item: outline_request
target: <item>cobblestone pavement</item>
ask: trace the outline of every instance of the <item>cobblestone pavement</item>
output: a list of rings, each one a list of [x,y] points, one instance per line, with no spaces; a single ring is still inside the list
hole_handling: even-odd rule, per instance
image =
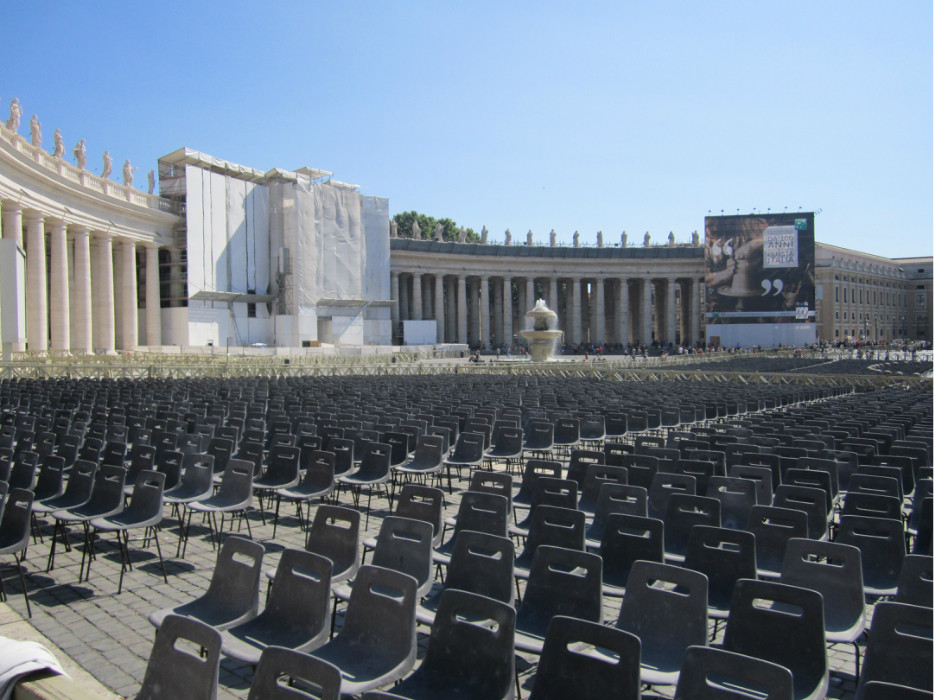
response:
[[[211,577],[216,556],[206,527],[193,518],[190,539],[184,559],[176,556],[179,530],[175,519],[165,519],[159,534],[169,582],[165,584],[154,546],[143,549],[140,542],[131,542],[132,569],[125,577],[122,593],[116,593],[120,572],[120,557],[113,534],[107,532],[97,543],[97,555],[87,581],[78,582],[83,546],[75,545],[67,552],[57,543],[54,569],[45,573],[50,544],[51,522],[41,521],[44,541],[37,541],[29,548],[26,563],[28,585],[33,613],[31,624],[75,663],[119,696],[133,697],[140,688],[155,633],[147,618],[152,611],[189,601],[205,592]],[[264,525],[258,508],[249,514],[253,537],[265,546],[264,570],[274,568],[284,548],[304,546],[304,537],[293,509],[286,514],[285,504],[274,540],[271,518]],[[829,648],[828,658],[832,671],[830,696],[834,698],[853,698],[855,694],[854,657],[849,644]],[[221,663],[219,698],[246,698],[252,677],[252,667],[224,657]],[[25,620],[26,612],[18,578],[7,565],[2,568],[10,608]],[[520,655],[517,660],[523,697],[531,691],[537,657]],[[390,513],[386,497],[374,498],[366,536],[376,536],[383,516]],[[445,516],[455,516],[459,501],[459,490],[467,486],[466,473],[446,502]],[[619,613],[619,599],[605,598],[604,621],[612,623]],[[674,688],[648,688],[642,697],[673,697]],[[420,655],[424,652],[428,629],[419,627]],[[341,505],[351,505],[351,495],[347,491],[339,495]],[[245,536],[247,528],[234,524],[234,530]],[[73,533],[72,541],[81,540],[81,533]],[[722,626],[716,641],[722,641]]]

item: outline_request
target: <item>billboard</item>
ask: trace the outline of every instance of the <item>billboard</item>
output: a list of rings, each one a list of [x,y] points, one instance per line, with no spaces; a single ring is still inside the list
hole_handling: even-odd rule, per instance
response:
[[[743,324],[816,323],[815,304],[815,269],[814,214],[810,212],[705,217],[705,258],[706,302],[705,315],[708,326],[720,324]]]

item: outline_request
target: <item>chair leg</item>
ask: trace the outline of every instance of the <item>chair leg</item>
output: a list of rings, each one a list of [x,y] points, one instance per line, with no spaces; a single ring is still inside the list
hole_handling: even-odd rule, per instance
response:
[[[164,581],[166,583],[168,583],[167,579],[167,575],[163,557],[161,553],[161,547],[158,538],[158,526],[152,526],[152,534],[157,550],[158,555],[160,560]]]
[[[276,504],[274,516],[274,522],[273,529],[272,538],[275,539],[277,528],[279,516],[279,512],[281,501],[281,495],[277,493],[276,496]]]
[[[22,561],[18,555],[14,552],[14,557],[21,582],[24,598],[27,608],[28,618],[32,617],[30,604],[27,591],[25,578],[23,570]]]

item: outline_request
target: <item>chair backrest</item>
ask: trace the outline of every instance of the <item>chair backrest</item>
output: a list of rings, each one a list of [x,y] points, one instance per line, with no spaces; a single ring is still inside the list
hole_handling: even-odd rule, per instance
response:
[[[11,488],[7,493],[0,523],[0,532],[2,536],[3,548],[12,552],[19,552],[29,544],[31,511],[34,495],[30,490],[18,488]]]
[[[460,433],[452,455],[449,459],[450,462],[455,463],[479,464],[482,461],[484,448],[484,436],[479,433],[466,431]]]
[[[909,554],[903,561],[895,601],[908,604],[932,608],[932,593],[934,593],[934,558],[927,555]]]
[[[512,475],[504,472],[498,472],[481,469],[472,471],[468,491],[493,493],[505,497],[511,506],[512,492]]]
[[[252,502],[253,465],[248,461],[232,458],[228,462],[222,476],[220,487],[216,496],[221,500],[231,502],[244,502],[248,504]]]
[[[692,645],[705,645],[707,637],[707,578],[699,572],[658,562],[636,561],[632,567],[616,626],[635,635],[642,641],[642,667],[650,666],[660,672],[671,673],[680,670],[685,650]]]
[[[124,517],[130,522],[153,524],[162,519],[163,507],[163,496],[165,480],[165,474],[152,470],[142,470],[137,474],[134,484],[129,506],[124,510]]]
[[[648,490],[648,512],[651,517],[663,519],[667,513],[669,500],[674,493],[692,494],[696,493],[696,481],[694,477],[682,474],[674,474],[658,472],[653,477]],[[636,483],[632,480],[633,472],[632,467],[627,466],[630,478],[630,483]],[[639,483],[634,485],[643,485]]]
[[[571,480],[542,476],[535,481],[530,507],[534,510],[538,505],[549,505],[572,509],[577,509],[578,484]]]
[[[222,642],[220,632],[196,619],[175,615],[168,615],[164,620],[155,639],[139,693],[136,697],[142,700],[164,700],[168,698],[195,697],[211,700],[217,697],[218,677]]]
[[[757,503],[756,484],[750,480],[736,477],[712,476],[708,481],[706,495],[718,500],[721,505],[721,525],[726,528],[737,530],[745,529],[751,507]]]
[[[353,578],[361,564],[360,531],[360,511],[330,504],[320,504],[317,509],[308,534],[305,546],[307,550],[328,558],[333,563],[331,577],[334,582]]]
[[[603,447],[604,461],[607,465],[614,466],[624,466],[623,459],[626,454],[632,454],[635,448],[627,443],[605,442]]]
[[[736,581],[742,578],[756,578],[757,574],[755,552],[755,537],[749,531],[703,525],[696,525],[691,529],[683,566],[702,573],[708,577],[708,606],[711,610],[728,611]]]
[[[251,683],[248,700],[339,700],[342,676],[340,670],[334,665],[305,653],[281,647],[266,647],[262,652]]]
[[[25,489],[30,491],[34,489],[38,470],[38,462],[39,454],[32,452],[21,453],[14,460],[8,481],[11,490],[17,488]]]
[[[813,590],[770,581],[743,579],[736,583],[723,643],[724,649],[760,658],[785,667],[792,672],[796,698],[822,697],[828,686],[829,674],[825,643],[823,605],[821,594]]]
[[[525,441],[524,448],[528,450],[535,451],[541,450],[546,451],[552,449],[554,442],[554,434],[555,428],[554,424],[546,420],[531,420],[525,428]]]
[[[425,521],[431,524],[433,529],[433,547],[440,543],[443,530],[443,519],[444,493],[439,489],[412,483],[408,483],[403,485],[396,504],[395,515],[399,517]]]
[[[277,481],[287,482],[299,478],[300,448],[279,444],[274,444],[269,455],[267,468],[264,478]]]
[[[465,491],[462,495],[455,521],[455,533],[465,530],[472,530],[505,537],[507,532],[507,521],[509,510],[508,500],[503,496],[486,492]]]
[[[480,594],[512,605],[514,599],[513,580],[515,549],[512,539],[470,530],[461,530],[455,535],[454,547],[448,567],[445,582],[445,588],[455,588]]]
[[[588,469],[591,465],[600,464],[604,464],[604,455],[602,451],[577,449],[571,449],[567,478],[576,481],[579,489],[583,487],[585,477]]]
[[[857,515],[843,515],[840,519],[835,542],[856,546],[861,553],[863,580],[866,591],[874,595],[894,595],[897,589],[898,579],[906,552],[903,523],[898,520]]]
[[[123,490],[126,471],[125,467],[106,464],[101,464],[95,474],[94,483],[89,500],[80,508],[88,512],[99,513],[109,513],[119,508],[122,503],[124,493]]]
[[[932,690],[932,618],[930,609],[897,602],[880,602],[875,605],[857,693],[858,697],[868,682],[877,681],[898,684],[928,691]]]
[[[536,618],[542,622],[556,615],[565,615],[599,623],[603,621],[602,590],[602,559],[596,554],[554,546],[542,545],[536,549],[519,612],[520,618]]]
[[[529,525],[529,531],[523,552],[520,556],[522,561],[527,562],[539,546],[546,545],[583,551],[585,539],[585,515],[582,511],[550,505],[541,505],[534,508],[531,513]]]
[[[625,589],[634,562],[642,560],[663,563],[664,555],[664,522],[657,519],[621,513],[612,513],[607,516],[600,548],[600,553],[604,562],[604,581],[608,584]]]
[[[813,589],[823,595],[825,628],[826,632],[842,632],[858,626],[861,630],[865,615],[865,600],[860,552],[856,547],[836,542],[815,541],[804,538],[792,538],[788,542],[780,580],[785,584]]]
[[[53,497],[60,495],[64,488],[64,458],[54,455],[49,455],[43,459],[36,482],[34,492],[36,501]]]
[[[751,480],[755,485],[756,501],[755,505],[771,505],[773,497],[773,486],[771,469],[761,466],[739,465],[732,465],[727,472],[729,477],[739,478]]]
[[[831,486],[831,476],[827,471],[816,469],[807,469],[796,467],[783,470],[782,477],[782,485],[789,486],[798,486],[814,488],[823,492],[825,500],[825,506],[828,513],[831,511],[834,497]]]
[[[695,525],[706,525],[720,528],[721,504],[717,499],[685,493],[673,493],[668,501],[667,508],[664,519],[665,525],[665,549],[666,555],[672,555],[677,558],[685,555],[692,529]]]
[[[301,483],[307,488],[322,491],[333,487],[335,483],[335,454],[331,452],[316,449],[311,451],[305,467],[305,473]]]
[[[850,491],[845,495],[842,511],[842,515],[860,515],[900,520],[902,516],[902,500],[897,497],[859,491]]]
[[[606,484],[628,485],[628,473],[625,467],[613,466],[602,464],[592,464],[587,467],[580,494],[578,508],[587,512],[594,512],[598,502],[601,489]]]
[[[212,489],[213,471],[213,457],[209,455],[195,455],[186,456],[183,460],[184,466],[178,491],[173,496],[177,495],[189,498],[201,498],[210,494]]]
[[[782,483],[776,490],[773,500],[773,506],[799,510],[807,513],[808,525],[808,537],[812,539],[826,539],[828,521],[827,494],[823,489],[806,486]]]
[[[229,536],[222,543],[208,588],[202,597],[202,601],[209,601],[230,613],[229,618],[234,619],[257,611],[259,603],[259,585],[264,549],[261,544],[235,536]]]
[[[431,523],[424,521],[395,516],[386,516],[382,522],[372,560],[373,565],[402,572],[412,576],[418,583],[418,597],[424,596],[431,587],[433,580],[432,553],[433,527]]]
[[[540,477],[545,476],[553,478],[562,478],[562,468],[560,462],[552,460],[534,459],[528,459],[525,465],[520,486],[518,491],[513,499],[513,503],[518,503],[531,504],[535,481]]]
[[[323,556],[304,550],[290,548],[282,552],[262,615],[266,624],[275,629],[285,639],[293,638],[306,639],[316,636],[323,643],[327,639],[330,629],[331,561]],[[304,632],[293,636],[288,633],[294,629]]]
[[[686,650],[675,694],[675,700],[725,700],[732,698],[756,697],[765,700],[793,700],[793,678],[789,670],[777,664],[750,656],[707,646],[691,646]]]
[[[756,536],[756,558],[758,570],[778,576],[781,572],[788,541],[793,537],[808,537],[808,516],[806,512],[790,508],[756,505],[751,510],[746,529]]]
[[[620,629],[572,617],[556,616],[551,619],[536,672],[530,700],[562,700],[573,697],[582,700],[600,700],[611,697],[621,700],[637,700],[641,698],[640,685],[640,668],[641,642],[636,636]],[[587,654],[593,647],[605,650],[613,654]]]

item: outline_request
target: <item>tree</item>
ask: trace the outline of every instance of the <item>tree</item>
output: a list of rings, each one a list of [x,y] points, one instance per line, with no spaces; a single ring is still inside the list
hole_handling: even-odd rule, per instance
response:
[[[433,239],[435,227],[439,222],[442,226],[442,238],[446,241],[459,241],[460,228],[455,221],[449,218],[443,218],[439,219],[414,211],[397,213],[392,219],[397,223],[398,237],[412,238],[412,222],[417,220],[422,239]],[[466,242],[479,242],[480,235],[471,228],[466,228]]]

